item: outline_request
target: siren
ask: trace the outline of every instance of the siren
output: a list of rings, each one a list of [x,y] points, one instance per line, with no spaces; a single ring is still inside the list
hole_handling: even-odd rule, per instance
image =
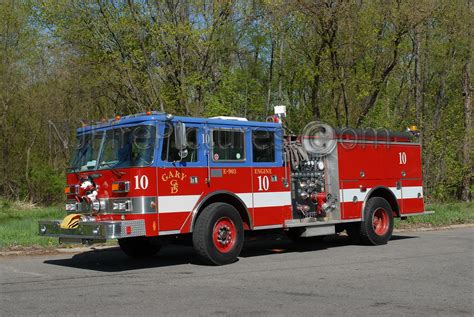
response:
[[[420,131],[419,131],[417,126],[416,125],[412,125],[408,127],[407,126],[406,132],[410,133],[411,134],[416,137],[419,137],[420,133]]]

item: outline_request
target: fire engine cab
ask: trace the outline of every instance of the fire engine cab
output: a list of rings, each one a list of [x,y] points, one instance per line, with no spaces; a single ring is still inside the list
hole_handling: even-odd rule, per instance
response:
[[[68,169],[65,191],[67,216],[63,220],[39,221],[39,235],[58,237],[62,243],[80,243],[89,244],[103,242],[107,239],[117,239],[122,250],[131,257],[153,256],[168,240],[190,237],[197,253],[206,262],[217,265],[227,264],[235,261],[242,249],[245,234],[255,230],[282,230],[292,239],[303,240],[309,237],[331,235],[345,230],[349,236],[363,243],[373,245],[385,244],[391,238],[395,216],[404,219],[408,216],[425,214],[422,183],[421,149],[412,133],[374,130],[333,129],[327,125],[319,123],[308,124],[300,136],[288,135],[283,125],[281,112],[266,122],[257,122],[235,117],[196,118],[175,116],[157,112],[148,112],[113,119],[77,129],[77,146]]]

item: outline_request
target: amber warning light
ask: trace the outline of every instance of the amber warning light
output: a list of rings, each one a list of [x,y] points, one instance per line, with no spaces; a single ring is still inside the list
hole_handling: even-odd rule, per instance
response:
[[[78,186],[76,185],[69,185],[65,187],[64,192],[65,194],[69,195],[73,195],[78,193]]]
[[[119,181],[121,182],[116,182],[112,183],[112,192],[120,193],[124,193],[129,192],[129,184],[131,184],[127,181]]]

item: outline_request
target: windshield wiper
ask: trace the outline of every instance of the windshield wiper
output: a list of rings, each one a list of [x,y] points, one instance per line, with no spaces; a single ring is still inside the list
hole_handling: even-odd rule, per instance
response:
[[[103,166],[105,166],[109,167],[112,172],[118,177],[120,178],[122,175],[126,174],[125,172],[117,171],[114,166],[118,163],[113,164],[105,162],[99,165],[99,168]]]
[[[113,168],[117,163],[112,164],[112,163],[107,162],[103,162],[99,164],[99,168],[105,166],[111,168]]]

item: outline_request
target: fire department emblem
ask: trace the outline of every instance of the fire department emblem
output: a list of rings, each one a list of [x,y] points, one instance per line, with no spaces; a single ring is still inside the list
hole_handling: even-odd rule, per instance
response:
[[[179,189],[179,185],[176,179],[170,181],[171,193],[173,194],[178,193]]]

